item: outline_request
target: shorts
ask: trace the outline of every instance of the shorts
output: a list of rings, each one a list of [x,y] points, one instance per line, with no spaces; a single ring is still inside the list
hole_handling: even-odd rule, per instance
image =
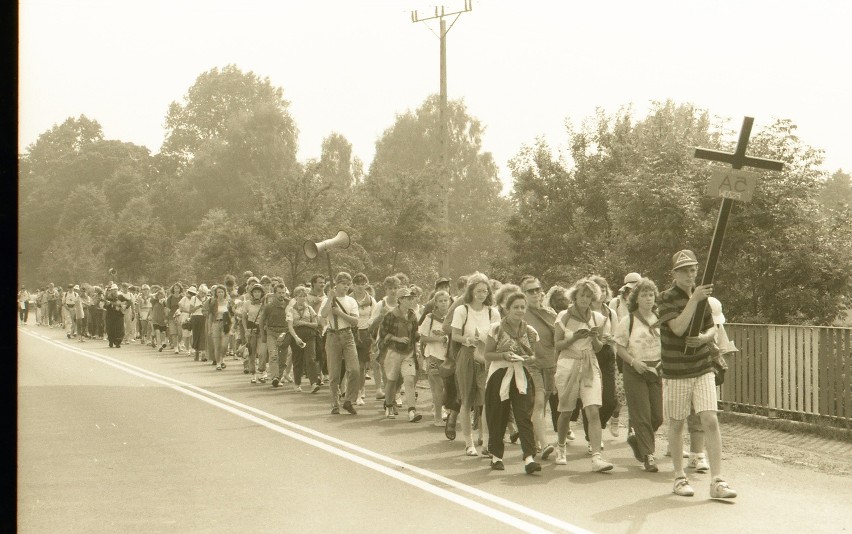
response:
[[[456,356],[456,368],[455,375],[458,397],[461,403],[471,407],[481,406],[484,405],[484,397],[486,384],[487,372],[486,366],[474,361],[474,347],[461,346]]]
[[[153,324],[153,330],[155,331],[166,332],[166,327],[165,325],[157,324]]]
[[[445,361],[432,356],[427,356],[426,359],[425,369],[428,376],[433,376],[440,377],[440,371],[439,371],[441,364]]]
[[[535,386],[537,392],[541,391],[546,395],[556,393],[556,386],[555,379],[556,367],[546,369],[532,368],[526,368]]]
[[[406,354],[402,354],[392,349],[388,349],[384,358],[383,366],[388,380],[393,381],[401,377],[412,377],[416,376],[416,368],[414,359],[415,357],[413,352]]]
[[[560,359],[557,363],[555,378],[556,389],[559,397],[558,411],[570,413],[576,408],[576,402],[577,398],[571,398],[569,390],[569,385],[572,373],[579,371],[582,360],[576,359]],[[593,365],[593,378],[590,386],[582,384],[582,378],[579,387],[579,393],[578,397],[584,406],[602,405],[602,381],[600,369],[595,365]]]
[[[697,414],[703,411],[718,411],[718,404],[714,372],[709,372],[697,377],[674,379],[662,378],[663,392],[663,409],[665,419],[682,420],[688,418],[692,409]]]

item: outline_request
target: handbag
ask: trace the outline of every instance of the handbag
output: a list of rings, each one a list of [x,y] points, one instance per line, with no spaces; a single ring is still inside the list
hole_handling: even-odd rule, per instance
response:
[[[184,321],[182,322],[181,327],[184,330],[191,330],[191,320],[189,317]]]

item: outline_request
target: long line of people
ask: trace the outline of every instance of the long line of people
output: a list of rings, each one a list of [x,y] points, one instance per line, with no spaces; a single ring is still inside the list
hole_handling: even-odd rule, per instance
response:
[[[622,408],[627,409],[626,441],[645,472],[658,473],[655,437],[664,420],[668,423],[670,450],[675,478],[673,492],[686,497],[695,494],[685,473],[682,432],[686,420],[693,446],[686,466],[698,473],[710,471],[710,497],[731,498],[736,496],[721,473],[721,440],[717,416],[716,371],[724,366],[724,354],[736,350],[725,334],[720,303],[711,296],[713,286],[696,286],[697,259],[691,251],[681,250],[672,257],[673,285],[661,294],[652,280],[630,272],[614,297],[605,278],[590,275],[564,287],[558,284],[545,291],[538,277],[524,276],[517,285],[495,281],[478,272],[458,279],[453,292],[449,278],[439,278],[428,297],[402,273],[384,278],[380,300],[364,274],[338,273],[332,281],[320,274],[289,291],[282,279],[245,272],[241,285],[229,274],[221,284],[155,286],[69,284],[64,291],[52,284],[33,292],[19,291],[19,319],[26,324],[28,311],[35,309],[37,325],[65,328],[68,339],[106,339],[112,349],[135,341],[161,352],[167,348],[224,371],[230,359],[240,361],[251,385],[270,383],[274,389],[290,382],[294,391],[316,394],[328,386],[332,414],[356,414],[366,403],[367,381],[371,381],[384,418],[397,419],[401,407],[412,424],[423,420],[418,410],[418,378],[429,384],[432,425],[443,427],[446,439],[455,440],[460,430],[466,456],[490,458],[491,469],[505,470],[506,441],[520,444],[524,473],[535,474],[552,455],[556,466],[568,465],[568,443],[576,440],[570,424],[581,419],[592,471],[607,472],[615,466],[604,458],[603,428],[619,438]],[[689,335],[689,325],[703,300],[708,300],[699,335]]]

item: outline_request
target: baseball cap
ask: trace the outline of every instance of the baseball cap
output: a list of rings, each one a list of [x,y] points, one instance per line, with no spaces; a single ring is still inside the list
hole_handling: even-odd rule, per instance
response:
[[[623,282],[625,286],[632,288],[641,280],[641,275],[635,272],[631,272],[626,275]]]
[[[673,265],[672,269],[676,270],[682,267],[696,265],[698,264],[697,258],[691,250],[685,249],[674,254],[672,259]]]

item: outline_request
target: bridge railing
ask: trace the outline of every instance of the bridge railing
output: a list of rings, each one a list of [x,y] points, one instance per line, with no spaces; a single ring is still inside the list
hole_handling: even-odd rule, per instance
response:
[[[852,420],[852,328],[742,324],[732,323],[726,325],[727,333],[741,351],[727,357],[729,367],[725,382],[720,389],[720,402],[755,408],[770,415],[780,411],[843,419],[847,428]]]

